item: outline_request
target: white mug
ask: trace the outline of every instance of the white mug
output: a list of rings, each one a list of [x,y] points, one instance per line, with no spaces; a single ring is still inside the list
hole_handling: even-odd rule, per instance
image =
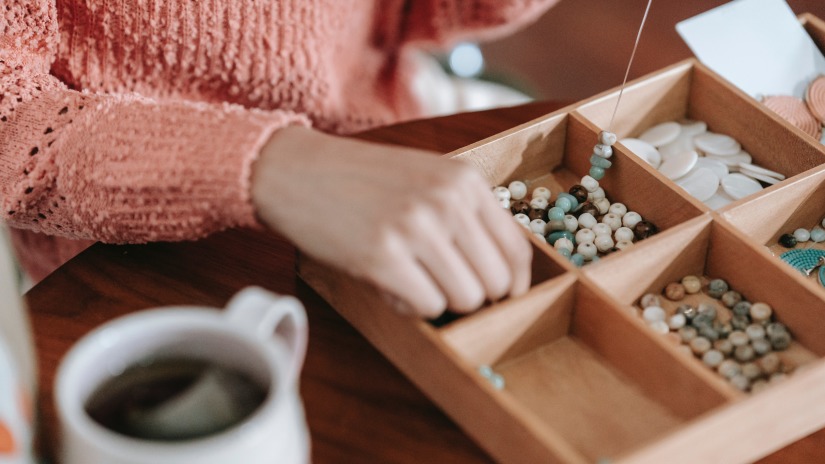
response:
[[[57,374],[55,397],[61,425],[62,444],[59,453],[62,464],[164,464],[181,463],[216,464],[236,463],[251,464],[305,464],[309,462],[309,435],[298,390],[299,375],[305,353],[308,333],[306,315],[300,302],[292,297],[280,297],[253,286],[242,291],[230,301],[225,311],[198,307],[171,307],[137,312],[106,323],[79,341],[64,358]],[[238,370],[268,388],[266,399],[253,413],[227,430],[200,438],[181,441],[155,441],[130,437],[105,428],[88,415],[85,408],[88,399],[105,380],[144,360],[158,357],[187,357],[205,360]]]

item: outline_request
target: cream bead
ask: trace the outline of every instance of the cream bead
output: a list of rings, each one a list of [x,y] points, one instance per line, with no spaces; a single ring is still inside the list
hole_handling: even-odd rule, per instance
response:
[[[532,199],[539,198],[544,198],[548,203],[551,197],[551,191],[545,187],[538,187],[533,190],[532,195]]]
[[[642,314],[645,321],[649,323],[660,321],[665,321],[666,317],[666,313],[664,309],[658,306],[649,306],[644,309]]]
[[[554,248],[557,250],[565,249],[572,253],[574,249],[574,245],[572,241],[565,237],[560,237],[562,238],[557,239],[554,244]]]
[[[612,238],[608,235],[601,235],[596,237],[594,243],[600,252],[606,252],[610,250],[614,246],[614,242]]]
[[[599,182],[595,179],[588,175],[582,177],[580,184],[589,192],[595,192],[599,187]]]
[[[535,197],[531,199],[530,204],[531,208],[538,209],[546,209],[549,205],[549,203],[547,199],[543,197],[539,196],[540,197]]]
[[[601,131],[599,135],[599,139],[600,143],[604,145],[611,146],[615,144],[617,140],[616,134],[609,131]]]
[[[540,219],[533,219],[529,225],[531,230],[535,233],[543,235],[546,231],[547,224],[544,220]]]
[[[545,243],[547,242],[546,238],[543,234],[535,233],[534,232],[534,236],[541,240],[540,241]]]
[[[597,224],[598,222],[592,214],[588,213],[584,213],[579,216],[578,221],[579,226],[583,228],[591,228]]]
[[[572,233],[576,232],[579,226],[579,221],[575,216],[571,215],[565,215],[563,222],[566,230]]]
[[[630,228],[626,227],[619,227],[615,232],[614,236],[617,242],[622,241],[632,241],[634,238],[634,233]]]
[[[600,187],[593,192],[589,192],[588,195],[588,201],[592,202],[599,199],[606,198],[606,196],[605,192],[603,188]]]
[[[591,229],[583,228],[578,231],[575,236],[576,242],[580,244],[583,243],[593,243],[596,237],[595,233]]]
[[[523,226],[529,228],[531,220],[530,219],[527,215],[522,213],[519,213],[513,216],[516,221]]]
[[[500,201],[500,202],[505,201],[509,201],[511,198],[511,194],[508,188],[502,186],[498,186],[493,189],[493,193],[496,199]]]
[[[615,248],[622,250],[629,248],[633,246],[633,242],[629,241],[620,241],[615,244]]]
[[[615,214],[616,215],[620,218],[624,216],[627,212],[627,208],[624,204],[620,203],[613,203],[609,208],[609,213]]]
[[[508,189],[510,192],[512,199],[517,200],[523,199],[527,194],[527,187],[525,183],[521,181],[513,181],[508,185]]]
[[[622,220],[622,224],[626,227],[633,229],[635,225],[642,221],[642,217],[638,213],[630,211],[623,215]]]
[[[500,206],[504,209],[509,209],[511,206],[511,201],[509,200],[498,200]]]
[[[601,157],[606,159],[611,157],[613,153],[613,150],[611,146],[603,144],[598,144],[594,146],[594,154]]]
[[[607,213],[602,219],[602,223],[607,224],[613,230],[610,232],[618,230],[622,226],[622,222],[620,216],[612,213]]]
[[[605,199],[607,198],[604,198],[593,201],[593,205],[599,210],[599,214],[607,214],[609,210],[610,204],[609,200]]]
[[[594,225],[592,229],[595,235],[597,236],[606,235],[610,236],[613,232],[609,225],[601,223]]]
[[[577,248],[577,253],[581,254],[586,260],[590,260],[597,255],[598,251],[596,247],[593,243],[585,242],[587,243],[580,243]]]

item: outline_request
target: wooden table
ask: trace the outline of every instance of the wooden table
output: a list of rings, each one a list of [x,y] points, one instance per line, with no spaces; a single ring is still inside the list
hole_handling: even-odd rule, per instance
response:
[[[296,248],[279,236],[245,230],[232,230],[195,242],[163,243],[135,246],[93,245],[29,291],[27,297],[32,316],[40,371],[41,450],[50,459],[56,442],[57,421],[51,394],[57,365],[72,344],[96,326],[121,315],[149,307],[184,304],[222,307],[235,292],[248,285],[259,285],[278,293],[297,296],[306,307],[310,326],[310,343],[301,381],[301,391],[312,436],[313,462],[318,463],[484,463],[492,461],[459,429],[339,315],[294,274]],[[419,147],[445,153],[562,107],[559,103],[548,102],[406,123],[361,134],[362,139]]]

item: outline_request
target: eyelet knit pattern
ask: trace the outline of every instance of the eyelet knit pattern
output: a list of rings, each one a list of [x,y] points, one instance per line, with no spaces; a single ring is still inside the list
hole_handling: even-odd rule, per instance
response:
[[[408,86],[412,74],[404,45],[418,41],[443,43],[488,29],[487,34],[502,34],[535,17],[556,0],[254,0],[237,2],[229,0],[178,1],[158,0],[81,2],[77,0],[5,0],[0,7],[0,213],[13,227],[52,236],[120,243],[194,239],[228,227],[256,225],[249,192],[250,169],[262,145],[276,129],[293,124],[309,125],[328,132],[349,133],[421,115]],[[24,261],[41,265],[40,276],[59,262],[54,239],[27,237],[15,240],[26,245]]]

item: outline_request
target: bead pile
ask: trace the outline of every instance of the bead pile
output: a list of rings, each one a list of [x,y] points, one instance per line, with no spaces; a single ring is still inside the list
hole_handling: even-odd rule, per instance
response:
[[[691,295],[703,293],[719,301],[720,305],[704,301],[696,305],[682,304],[670,315],[664,308],[660,296],[652,293],[644,295],[639,302],[643,318],[652,330],[666,335],[681,344],[680,348],[702,360],[704,365],[715,371],[737,389],[746,392],[757,392],[770,384],[783,380],[794,368],[776,353],[785,350],[791,345],[792,337],[786,326],[774,319],[772,307],[762,302],[748,302],[739,292],[732,290],[727,282],[721,279],[712,279],[705,285],[701,277],[690,275],[677,282],[669,283],[662,293],[667,300],[679,302]]]
[[[516,220],[552,246],[575,265],[581,267],[587,262],[599,261],[599,253],[605,254],[630,247],[634,242],[648,237],[658,232],[657,227],[621,203],[610,203],[599,183],[612,164],[609,160],[613,153],[612,146],[616,140],[615,134],[604,131],[599,134],[600,143],[595,145],[591,159],[591,168],[588,175],[583,176],[580,183],[557,195],[554,205],[550,206],[552,192],[544,187],[538,187],[533,190],[531,197],[527,199],[528,185],[522,181],[513,181],[506,187],[497,185],[492,192],[503,208],[510,209]]]
[[[785,179],[784,175],[753,164],[751,155],[743,151],[740,143],[727,135],[709,132],[706,123],[701,121],[677,122],[672,121],[659,124],[646,130],[637,138],[626,138],[619,141],[623,145],[685,190],[692,196],[708,205],[712,209],[718,209],[734,201],[762,190],[764,185],[771,185]]]
[[[825,241],[825,219],[824,217],[820,224],[811,229],[799,228],[795,230],[792,234],[788,233],[781,235],[778,240],[778,243],[785,248],[793,248],[798,244],[804,243],[810,241],[816,243],[820,243]]]

